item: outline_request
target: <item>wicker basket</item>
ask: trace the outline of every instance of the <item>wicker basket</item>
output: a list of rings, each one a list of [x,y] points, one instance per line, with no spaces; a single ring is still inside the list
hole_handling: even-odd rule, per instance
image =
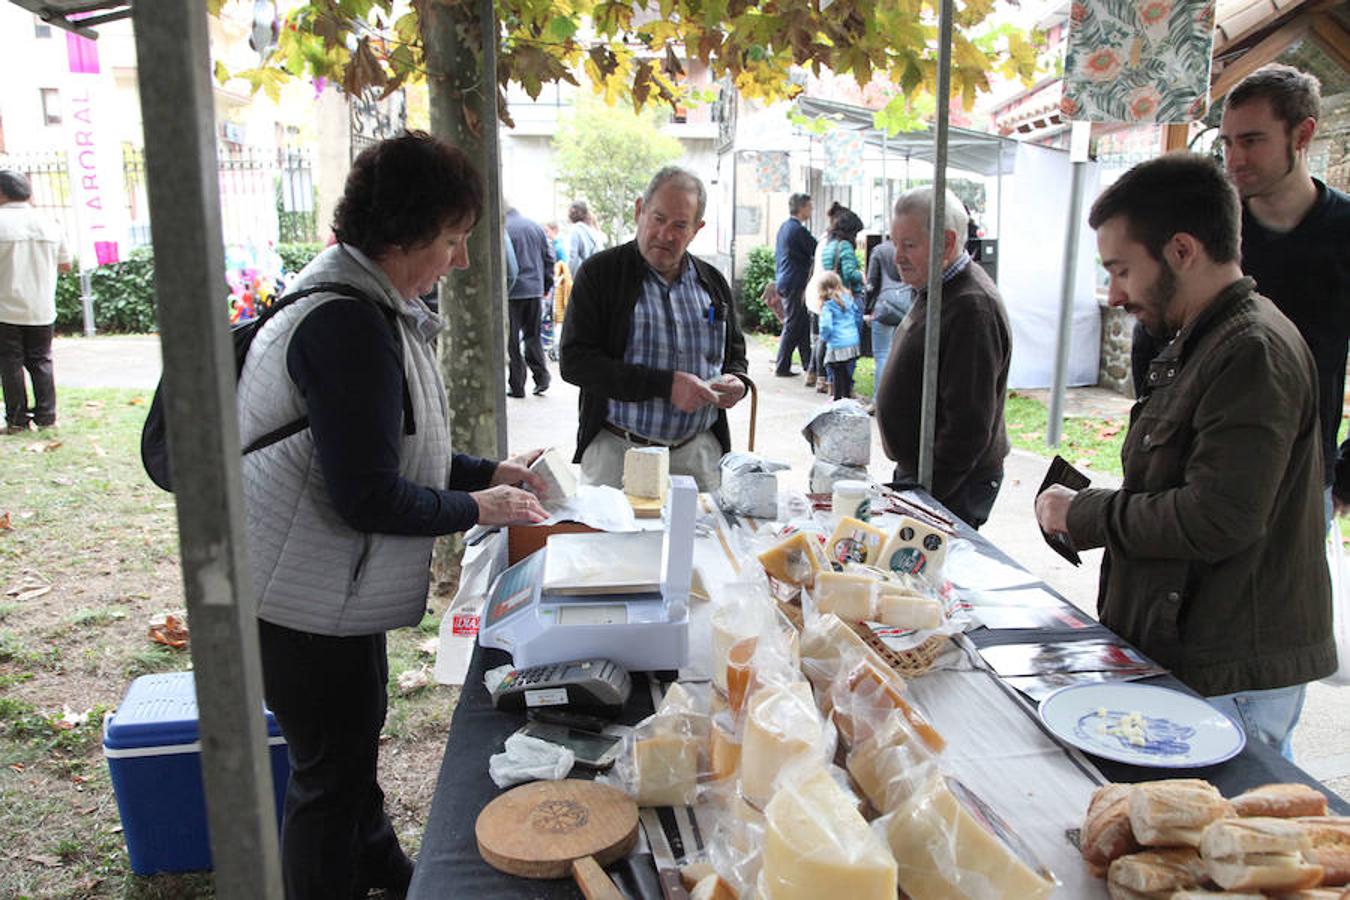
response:
[[[948,639],[946,635],[932,635],[916,647],[903,651],[894,651],[865,624],[860,622],[844,622],[898,674],[906,679],[914,679],[928,672],[946,647]],[[778,599],[778,608],[799,632],[803,627],[803,613],[798,595],[796,599],[789,601]]]

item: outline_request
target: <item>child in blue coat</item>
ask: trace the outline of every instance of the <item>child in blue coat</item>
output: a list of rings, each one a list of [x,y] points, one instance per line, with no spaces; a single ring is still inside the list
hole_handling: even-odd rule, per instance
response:
[[[824,359],[831,376],[834,400],[852,397],[854,371],[857,359],[861,354],[860,348],[863,319],[862,308],[836,272],[828,272],[820,277],[818,284],[821,302],[819,332],[826,349]]]

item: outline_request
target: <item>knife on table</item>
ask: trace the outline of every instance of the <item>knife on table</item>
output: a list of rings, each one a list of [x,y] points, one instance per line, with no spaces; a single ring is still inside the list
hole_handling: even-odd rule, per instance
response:
[[[680,871],[655,809],[651,808],[644,808],[639,810],[640,826],[639,832],[644,834],[649,853],[653,858],[663,900],[688,900],[689,895],[680,876]]]

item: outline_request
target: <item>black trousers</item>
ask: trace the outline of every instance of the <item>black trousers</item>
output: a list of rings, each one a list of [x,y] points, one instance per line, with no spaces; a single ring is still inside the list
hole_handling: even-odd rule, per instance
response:
[[[265,698],[287,741],[291,772],[285,799],[281,836],[283,879],[288,900],[364,897],[369,887],[389,886],[405,889],[413,871],[384,810],[384,796],[377,782],[378,740],[386,716],[388,667],[385,634],[335,638],[293,630],[259,620],[259,634]]]
[[[512,395],[523,395],[525,383],[527,365],[533,376],[536,389],[548,388],[551,378],[547,366],[541,340],[542,298],[528,298],[508,300],[509,319],[508,350],[509,367],[508,388]]]
[[[997,469],[971,475],[948,496],[936,498],[949,510],[975,530],[979,529],[988,519],[1002,484],[1004,473],[1001,464]],[[913,474],[903,472],[897,467],[894,473],[892,486],[900,490],[913,488],[919,483]]]
[[[787,297],[784,302],[785,317],[778,350],[776,365],[776,374],[787,375],[790,371],[794,350],[798,354],[803,370],[810,370],[812,361],[811,330],[810,314],[805,305],[803,296]]]
[[[853,393],[853,378],[856,362],[856,358],[852,360],[826,363],[832,386],[832,399],[837,400],[850,398]]]
[[[0,388],[3,392],[6,419],[9,426],[27,427],[31,420],[41,426],[56,424],[56,395],[52,362],[53,325],[28,326],[0,323]],[[29,406],[24,375],[25,369],[33,384],[33,406]]]

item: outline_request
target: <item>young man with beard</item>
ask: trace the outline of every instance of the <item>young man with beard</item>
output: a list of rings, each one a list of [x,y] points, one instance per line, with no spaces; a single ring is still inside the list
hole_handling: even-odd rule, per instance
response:
[[[1336,443],[1342,413],[1347,351],[1350,339],[1350,198],[1309,175],[1308,156],[1321,111],[1318,79],[1285,65],[1264,66],[1238,84],[1226,99],[1219,137],[1227,170],[1242,199],[1241,264],[1243,272],[1255,279],[1257,288],[1292,321],[1309,346],[1317,366],[1318,405],[1328,521],[1334,504],[1338,513],[1350,509],[1350,447],[1342,447],[1339,462]],[[1137,329],[1133,365],[1137,393],[1150,361],[1163,344]]]
[[[1049,488],[1036,499],[1037,522],[1048,533],[1066,534],[1078,549],[1105,547],[1097,602],[1101,620],[1244,726],[1246,733],[1290,755],[1290,737],[1300,715],[1306,684],[1336,670],[1328,573],[1323,558],[1322,473],[1314,359],[1292,322],[1260,295],[1238,265],[1239,203],[1236,191],[1213,160],[1192,154],[1172,154],[1135,167],[1097,198],[1089,217],[1110,282],[1109,303],[1130,312],[1152,336],[1175,335],[1151,363],[1121,452],[1124,476],[1121,490]]]

